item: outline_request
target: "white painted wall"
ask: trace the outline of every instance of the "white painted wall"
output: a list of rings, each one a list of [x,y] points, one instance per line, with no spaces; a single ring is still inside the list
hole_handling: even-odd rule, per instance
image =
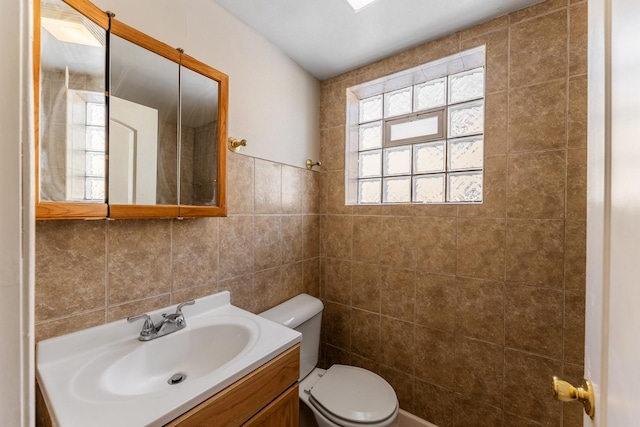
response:
[[[167,44],[185,49],[186,53],[229,75],[230,82],[229,109],[229,136],[247,140],[249,144],[240,151],[244,154],[304,168],[306,158],[319,159],[319,82],[258,33],[248,27],[212,0],[95,0],[94,4],[102,9],[114,12],[117,19],[142,31]]]
[[[3,316],[0,331],[0,417],[4,426],[27,426],[33,424],[33,346],[31,309],[32,305],[32,270],[34,225],[30,170],[30,156],[32,142],[29,137],[29,93],[27,80],[29,76],[28,56],[24,49],[28,47],[29,0],[3,0],[0,18],[0,51],[4,54],[0,71],[0,127],[2,131],[0,143],[0,198],[2,205],[0,212],[0,312]],[[22,143],[27,149],[23,162]],[[24,182],[22,175],[23,166],[27,172]],[[28,187],[23,195],[23,184]]]

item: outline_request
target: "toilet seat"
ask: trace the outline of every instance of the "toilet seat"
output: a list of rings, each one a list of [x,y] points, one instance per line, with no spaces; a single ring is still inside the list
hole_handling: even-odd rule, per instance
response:
[[[311,389],[309,393],[309,401],[315,408],[327,418],[338,425],[349,427],[384,425],[386,421],[397,413],[398,409],[397,397],[392,387],[382,378],[374,373],[367,370],[351,366],[339,365],[333,365]]]

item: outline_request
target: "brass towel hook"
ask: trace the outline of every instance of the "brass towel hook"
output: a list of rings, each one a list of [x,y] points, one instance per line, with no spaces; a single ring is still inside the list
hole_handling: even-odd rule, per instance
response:
[[[229,145],[229,149],[234,152],[238,152],[240,149],[240,147],[244,147],[247,143],[246,139],[239,140],[233,137],[228,138]]]
[[[320,161],[314,162],[310,159],[307,159],[306,162],[306,168],[310,170],[315,166],[321,166],[321,162]]]

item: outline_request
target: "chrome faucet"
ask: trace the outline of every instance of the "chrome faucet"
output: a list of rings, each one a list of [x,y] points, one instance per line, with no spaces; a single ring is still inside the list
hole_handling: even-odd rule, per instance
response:
[[[149,341],[180,330],[186,327],[186,322],[181,309],[185,306],[195,304],[195,300],[191,300],[178,305],[175,313],[169,314],[163,313],[159,324],[156,325],[148,314],[142,314],[135,316],[128,317],[127,320],[130,323],[144,319],[144,323],[138,339],[141,341]]]

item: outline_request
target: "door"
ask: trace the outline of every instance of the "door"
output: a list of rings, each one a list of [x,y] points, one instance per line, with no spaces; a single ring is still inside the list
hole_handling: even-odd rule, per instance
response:
[[[640,425],[640,398],[632,392],[640,381],[640,282],[640,77],[640,25],[640,3],[636,0],[589,0],[589,106],[587,256],[587,286],[585,352],[585,377],[592,379],[596,394],[596,412],[593,420],[585,416],[585,427],[630,427]]]

